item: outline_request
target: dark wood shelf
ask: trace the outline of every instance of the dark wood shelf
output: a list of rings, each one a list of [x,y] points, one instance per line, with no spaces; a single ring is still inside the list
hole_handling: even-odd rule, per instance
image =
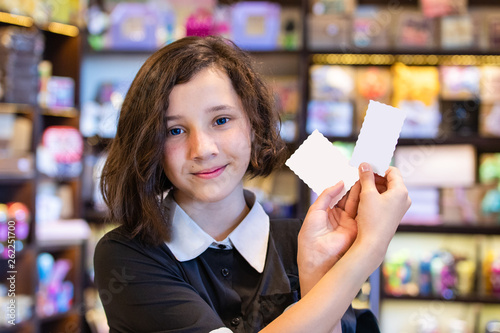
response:
[[[79,117],[79,113],[77,109],[72,107],[67,107],[63,108],[43,108],[41,109],[41,113],[43,116],[56,117],[71,118],[75,118]]]
[[[103,212],[97,211],[91,208],[86,208],[84,212],[84,214],[83,218],[90,223],[100,224],[104,224],[108,221],[106,212]]]
[[[484,137],[477,135],[466,136],[450,135],[440,135],[435,138],[401,138],[397,141],[399,146],[431,145],[445,145],[468,144],[474,145],[478,149],[484,152],[500,152],[500,137]],[[327,136],[328,140],[333,141],[351,142],[355,143],[359,137],[355,136],[341,137]]]
[[[27,104],[7,103],[0,103],[0,114],[4,113],[11,114],[11,113],[18,114],[31,114],[35,111],[35,106]]]
[[[500,304],[500,296],[481,295],[459,296],[450,299],[446,299],[442,297],[436,296],[414,296],[404,295],[398,296],[390,295],[383,293],[381,295],[381,299],[392,300],[422,301],[436,301],[451,302],[474,303],[496,304]]]
[[[4,333],[25,332],[32,332],[33,330],[33,318],[30,318],[14,325],[2,326],[0,326],[0,332]]]
[[[464,234],[471,235],[475,234],[486,235],[500,235],[500,225],[485,226],[475,225],[412,225],[400,224],[397,230],[399,232],[417,233],[458,234]]]
[[[0,184],[3,185],[11,185],[22,184],[31,181],[35,179],[34,173],[28,173],[30,174],[22,175],[18,175],[0,174]]]
[[[45,324],[51,322],[56,321],[67,318],[72,316],[79,315],[78,309],[74,305],[72,308],[65,312],[58,313],[45,317],[40,317],[39,321],[43,324]]]
[[[89,55],[125,55],[130,55],[149,56],[154,53],[157,49],[146,50],[136,49],[112,49],[94,50],[89,46],[86,53]],[[302,49],[293,50],[281,49],[275,49],[271,50],[243,50],[255,56],[264,55],[298,55],[305,51]]]
[[[500,56],[500,49],[480,50],[481,49],[473,50],[475,49],[459,50],[435,48],[431,49],[419,48],[388,48],[363,48],[352,45],[353,46],[338,47],[326,49],[306,49],[306,52],[311,55],[323,55],[348,53],[358,55],[370,55],[374,54],[389,55],[419,55],[456,56]]]

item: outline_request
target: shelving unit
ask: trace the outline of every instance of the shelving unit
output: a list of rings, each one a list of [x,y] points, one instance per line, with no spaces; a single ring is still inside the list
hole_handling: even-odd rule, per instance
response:
[[[274,2],[284,5],[300,8],[302,24],[302,47],[296,50],[252,51],[262,73],[273,76],[290,75],[297,77],[299,86],[300,100],[297,116],[297,138],[289,144],[289,149],[292,153],[308,135],[306,128],[308,103],[310,99],[310,75],[309,70],[312,65],[381,66],[389,67],[398,61],[408,65],[438,66],[443,65],[500,65],[500,50],[454,50],[401,48],[393,47],[389,49],[362,48],[350,46],[340,47],[331,47],[315,50],[310,47],[308,37],[310,29],[307,23],[311,8],[309,0],[300,0],[288,1],[283,0]],[[63,75],[74,77],[76,84],[76,90],[83,92],[77,95],[77,106],[95,98],[95,89],[97,80],[102,80],[106,74],[106,67],[118,58],[128,64],[110,76],[108,80],[126,81],[129,73],[133,77],[137,68],[153,51],[122,50],[118,51],[111,50],[93,51],[86,43],[86,35],[80,38],[58,37],[51,36],[46,57],[59,65],[53,68]],[[478,154],[492,152],[500,152],[500,138],[486,138],[476,134],[465,136],[451,134],[434,138],[403,138],[399,140],[399,146],[458,144],[472,144],[476,149]],[[398,230],[399,234],[405,233],[414,235],[422,233],[446,237],[450,234],[491,236],[500,234],[500,226],[451,226],[445,225],[431,226],[401,225]],[[92,189],[88,187],[87,181],[92,178],[91,169],[85,171],[83,184],[74,179],[64,180],[74,184],[74,193],[82,193],[75,196],[75,202],[80,202],[79,211],[74,215],[82,216],[95,226],[102,226],[104,219],[104,213],[92,209]],[[78,110],[72,109],[56,113],[43,109],[39,124],[45,124],[37,130],[37,138],[41,133],[41,128],[48,124],[70,123],[74,125],[78,124]],[[304,216],[310,203],[310,190],[298,179],[296,184],[297,202],[294,208],[294,215],[299,218]],[[12,180],[0,177],[2,187],[20,187],[23,192],[33,193],[40,176],[35,175]],[[93,135],[86,138],[85,157],[98,156],[112,140]],[[397,301],[408,301],[428,302],[442,299],[433,297],[411,297],[407,296],[395,297],[387,295],[377,288],[372,288],[374,302]],[[70,311],[67,316],[63,315],[41,323],[44,328],[59,329],[81,314]],[[453,301],[470,304],[481,303],[491,305],[500,304],[500,299],[492,297],[467,296],[457,298]],[[34,112],[29,107],[21,106],[0,105],[0,110],[7,110],[29,116]],[[390,6],[394,4],[389,0],[357,0],[358,5]],[[499,6],[495,0],[469,0],[469,6]],[[332,141],[338,141],[354,143],[358,137],[354,134],[347,137],[328,137]],[[420,1],[408,0],[397,4],[403,7],[418,7]],[[82,53],[82,76],[74,60]],[[90,73],[83,73],[96,64],[102,65]],[[221,4],[232,4],[234,1],[220,1]],[[34,196],[31,205],[34,212]],[[452,302],[444,300],[446,306]],[[41,249],[35,247],[35,252]]]
[[[13,114],[17,117],[26,117],[32,122],[31,142],[29,153],[33,160],[30,171],[22,175],[13,175],[0,172],[0,202],[5,203],[15,201],[24,203],[30,211],[30,232],[23,249],[16,248],[15,266],[16,272],[16,282],[15,299],[20,310],[20,302],[27,296],[31,301],[30,314],[25,320],[14,325],[0,326],[0,331],[13,333],[28,332],[84,331],[83,281],[84,277],[83,257],[85,253],[85,244],[82,239],[60,244],[51,241],[49,245],[42,243],[38,236],[40,230],[45,227],[38,222],[36,206],[36,195],[44,181],[70,184],[72,193],[74,210],[72,218],[80,217],[80,181],[79,177],[63,179],[46,176],[39,172],[36,166],[37,148],[41,142],[42,134],[47,127],[53,125],[65,125],[79,128],[79,112],[77,108],[58,109],[44,108],[34,104],[0,103],[0,114]],[[78,27],[58,24],[36,25],[31,17],[15,15],[0,12],[0,21],[9,23],[0,23],[1,28],[20,25],[32,26],[28,28],[19,28],[38,32],[43,35],[45,45],[42,59],[52,62],[52,75],[71,77],[78,87],[79,78],[80,38],[61,35],[57,31],[64,33],[65,29],[69,29],[78,34]],[[68,273],[67,280],[71,281],[74,287],[73,306],[70,310],[45,317],[37,311],[42,309],[37,261],[38,256],[43,252],[52,253],[56,258],[65,258],[70,260],[72,266]],[[7,268],[7,259],[0,259],[0,282],[5,283]],[[76,102],[78,102],[78,94],[76,94]],[[18,312],[16,318],[21,317]]]

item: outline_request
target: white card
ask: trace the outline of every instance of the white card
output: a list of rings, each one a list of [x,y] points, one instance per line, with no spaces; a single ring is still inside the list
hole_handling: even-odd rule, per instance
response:
[[[375,101],[370,101],[352,156],[350,161],[350,165],[357,168],[361,163],[366,162],[370,164],[375,172],[382,176],[384,176],[390,164],[406,114],[404,111]]]
[[[342,193],[333,200],[330,206],[334,206],[359,178],[357,169],[360,163],[367,162],[372,166],[373,170],[383,176],[388,168],[406,115],[403,111],[378,102],[370,101],[360,134],[350,161],[317,130],[310,135],[285,163],[300,178],[318,195],[322,193],[324,189],[331,187],[343,179],[344,187]]]
[[[344,183],[344,190],[340,199],[354,184],[358,178],[358,173],[357,169],[349,165],[348,160],[337,147],[333,146],[331,142],[326,138],[316,129],[302,144],[286,162],[285,164],[292,170],[318,195],[322,193],[325,189],[334,185],[343,179]]]

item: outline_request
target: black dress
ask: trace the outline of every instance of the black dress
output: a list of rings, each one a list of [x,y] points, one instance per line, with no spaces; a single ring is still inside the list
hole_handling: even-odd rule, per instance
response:
[[[97,245],[94,258],[95,280],[106,314],[111,332],[209,332],[225,326],[234,332],[258,332],[278,316],[291,304],[297,301],[300,295],[297,262],[297,237],[301,222],[297,220],[272,220],[264,271],[258,274],[236,250],[209,248],[199,256],[189,261],[178,262],[166,244],[156,247],[148,246],[129,236],[122,226],[106,234]],[[350,307],[342,319],[342,332],[380,332],[375,318],[369,310],[357,311]]]

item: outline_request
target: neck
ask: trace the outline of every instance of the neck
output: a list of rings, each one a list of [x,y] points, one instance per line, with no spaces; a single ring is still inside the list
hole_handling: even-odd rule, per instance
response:
[[[174,191],[174,198],[179,205],[203,230],[217,241],[223,241],[239,224],[243,220],[250,210],[246,203],[243,192],[242,186],[234,190],[232,194],[222,200],[215,202],[203,202],[188,200],[184,198],[178,201],[178,197]]]

